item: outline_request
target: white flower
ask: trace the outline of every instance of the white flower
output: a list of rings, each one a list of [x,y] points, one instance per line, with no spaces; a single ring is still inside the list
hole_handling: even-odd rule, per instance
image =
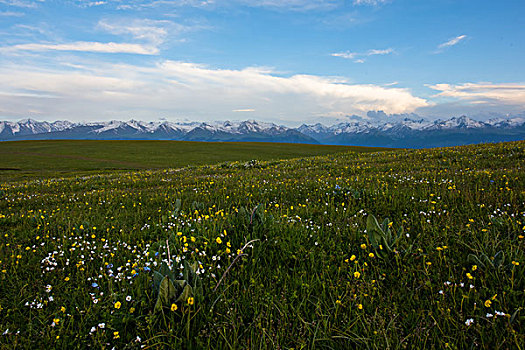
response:
[[[474,323],[474,319],[470,318],[471,319],[467,319],[465,322],[466,325],[469,326]]]
[[[131,299],[131,296],[128,295],[126,298],[126,301],[129,301],[127,302],[131,301],[132,297]]]
[[[90,331],[90,333],[94,333],[96,330],[95,326],[94,328],[93,326]]]
[[[489,318],[493,317],[493,314],[489,313],[488,314],[487,312],[486,317]]]
[[[105,327],[105,323],[99,323],[98,326],[99,328],[104,329]]]

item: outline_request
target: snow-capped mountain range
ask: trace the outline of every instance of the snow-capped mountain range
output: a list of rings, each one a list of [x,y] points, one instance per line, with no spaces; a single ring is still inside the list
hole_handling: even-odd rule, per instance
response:
[[[43,122],[27,119],[16,122],[0,121],[0,141],[19,140],[55,139],[156,140],[209,141],[250,141],[273,142],[308,143],[396,147],[426,147],[449,146],[483,142],[515,141],[525,139],[525,113],[505,118],[495,118],[484,122],[475,120],[465,116],[451,118],[447,120],[428,121],[413,115],[398,120],[373,124],[367,121],[358,121],[344,122],[329,126],[321,124],[305,125],[295,128],[252,120],[237,122],[217,122],[209,123],[193,122],[185,123],[165,122],[119,121],[80,123],[74,123],[67,121]]]

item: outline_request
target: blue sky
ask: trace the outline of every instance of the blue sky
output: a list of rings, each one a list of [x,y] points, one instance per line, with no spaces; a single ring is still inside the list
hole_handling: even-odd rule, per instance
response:
[[[383,110],[397,119],[401,114],[416,113],[429,119],[450,117],[465,114],[482,119],[498,114],[513,114],[525,111],[525,1],[419,0],[183,0],[172,1],[152,0],[83,0],[0,0],[0,118],[11,120],[29,117],[41,120],[66,119],[76,121],[126,119],[156,120],[160,119],[201,121],[255,119],[289,125],[318,122],[328,123],[360,117],[367,119],[367,111]]]

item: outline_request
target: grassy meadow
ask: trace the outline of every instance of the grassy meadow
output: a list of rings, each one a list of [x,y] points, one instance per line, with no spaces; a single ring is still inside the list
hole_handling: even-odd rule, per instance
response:
[[[231,161],[247,161],[252,159],[267,160],[323,155],[352,150],[359,152],[370,152],[378,149],[361,147],[296,144],[264,143],[248,142],[195,142],[173,141],[104,141],[82,140],[43,140],[41,141],[16,141],[0,142],[0,177],[11,178],[15,175],[19,177],[49,176],[66,175],[72,172],[91,172],[96,173],[120,170],[131,170],[159,168],[178,168],[188,166],[196,166]]]
[[[3,171],[0,187],[0,348],[70,348],[145,349],[155,348],[216,349],[368,349],[443,348],[524,349],[525,339],[525,170],[525,142],[518,142],[423,150],[361,150],[357,148],[324,149],[313,146],[266,144],[253,154],[253,144],[242,145],[242,152],[230,153],[235,144],[215,144],[213,150],[198,143],[143,143],[150,148],[137,157],[132,146],[117,142],[110,147],[101,147],[86,160],[80,146],[63,147],[55,142],[1,143],[1,167],[22,169]],[[81,147],[96,147],[92,140]],[[40,156],[45,153],[69,157]],[[169,153],[170,161],[161,160]]]

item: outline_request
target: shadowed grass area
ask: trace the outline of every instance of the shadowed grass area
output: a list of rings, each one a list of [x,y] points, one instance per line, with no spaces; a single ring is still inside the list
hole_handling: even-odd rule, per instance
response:
[[[206,165],[229,161],[268,160],[323,155],[347,151],[364,152],[376,151],[380,148],[273,143],[241,143],[195,142],[167,141],[104,141],[82,140],[49,140],[45,141],[28,141],[0,142],[0,168],[5,178],[6,172],[22,172],[28,175],[32,173],[89,171],[150,169],[157,168],[175,168],[193,165]]]

